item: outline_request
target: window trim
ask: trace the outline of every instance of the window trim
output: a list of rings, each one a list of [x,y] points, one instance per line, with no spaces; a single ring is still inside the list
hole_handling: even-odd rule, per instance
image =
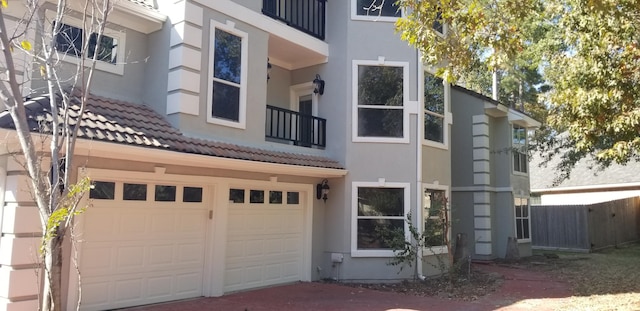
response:
[[[429,146],[445,150],[449,150],[450,140],[450,126],[452,123],[452,114],[450,110],[451,102],[451,84],[443,80],[444,92],[444,104],[443,127],[443,143],[426,139],[424,131],[425,114],[428,110],[425,108],[424,95],[425,90],[424,85],[425,74],[428,73],[435,76],[435,72],[434,68],[428,67],[420,64],[419,76],[418,78],[420,82],[418,86],[418,92],[420,95],[419,101],[421,113],[419,115],[419,136],[423,146]]]
[[[511,141],[511,147],[512,153],[518,152],[518,153],[522,154],[521,152],[517,151],[513,141],[514,139],[514,132],[517,126],[518,127],[524,129],[525,133],[525,144],[524,146],[526,151],[526,147],[527,149],[529,139],[528,136],[528,130],[527,128],[520,125],[515,124],[511,124],[511,133],[510,137]],[[529,176],[529,158],[527,154],[525,152],[524,156],[526,157],[526,172],[519,171],[515,169],[515,163],[513,153],[511,157],[511,165],[512,173],[515,175],[525,176]]]
[[[517,240],[518,243],[530,243],[531,241],[531,206],[530,197],[524,196],[514,196],[513,204],[514,204],[513,210],[514,214],[514,228],[515,236]],[[527,213],[528,217],[526,218],[528,223],[529,238],[525,239],[518,239],[518,235],[517,226],[518,219],[526,219],[523,217],[518,218],[516,215],[516,207],[515,203],[516,199],[525,200],[526,200],[527,204]]]
[[[409,86],[410,82],[409,77],[409,62],[397,61],[384,61],[383,56],[378,60],[353,60],[352,63],[352,142],[364,142],[387,143],[410,143],[409,118],[410,111],[409,102],[409,95],[410,97]],[[387,137],[364,137],[358,136],[358,87],[359,83],[358,74],[358,66],[399,67],[403,67],[403,103],[402,107],[403,115],[403,133],[402,137],[395,138]]]
[[[386,16],[378,15],[374,16],[370,15],[357,15],[357,0],[351,0],[351,19],[359,21],[367,21],[390,22],[396,22],[400,18],[407,16],[405,10],[401,8],[401,16],[399,17]],[[384,0],[389,1],[392,3],[396,0]]]
[[[207,122],[214,124],[241,129],[246,129],[247,86],[248,64],[248,33],[236,29],[233,23],[224,24],[214,20],[210,20],[209,47],[209,57],[207,85]],[[218,29],[241,38],[241,58],[239,107],[238,122],[229,120],[218,118],[212,116],[213,106],[213,89],[214,75],[215,41],[215,30]]]
[[[425,206],[424,197],[424,192],[428,189],[445,191],[445,195],[449,200],[449,208],[448,213],[450,222],[451,224],[451,217],[450,200],[451,196],[450,191],[450,187],[446,185],[442,185],[433,183],[423,183],[420,197],[421,199],[419,218],[422,222],[418,223],[419,226],[419,232],[423,232]],[[446,244],[441,246],[436,246],[429,248],[423,247],[422,252],[423,257],[427,256],[443,254],[448,254],[448,249]],[[451,237],[451,225],[450,223],[448,232],[446,233],[450,241]]]
[[[406,221],[406,216],[410,211],[410,183],[396,182],[352,182],[351,186],[352,192],[352,199],[351,240],[351,257],[393,257],[396,253],[392,250],[377,249],[375,250],[363,250],[357,248],[357,239],[358,201],[358,190],[360,187],[383,188],[404,188],[404,216],[402,217],[404,222],[405,240],[410,241],[409,227]]]
[[[124,75],[124,68],[125,60],[123,59],[126,52],[126,31],[118,31],[107,26],[105,27],[103,35],[117,39],[118,43],[116,59],[116,63],[108,63],[97,59],[95,68],[99,70],[119,75]],[[67,14],[62,18],[61,23],[78,28],[83,30],[83,37],[84,35],[84,28],[81,20]],[[71,64],[80,65],[80,58],[74,55],[65,53],[58,53],[61,55],[60,60]],[[46,10],[45,15],[48,21],[52,23],[55,18],[55,12],[50,10]],[[85,67],[91,66],[91,58],[86,56],[86,50],[84,55],[82,55],[85,60]]]

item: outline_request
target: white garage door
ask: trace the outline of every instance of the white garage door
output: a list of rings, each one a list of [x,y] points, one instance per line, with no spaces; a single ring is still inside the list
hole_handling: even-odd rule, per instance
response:
[[[91,191],[92,205],[82,216],[82,239],[80,251],[80,268],[82,279],[82,310],[100,310],[147,304],[202,296],[202,292],[206,228],[208,221],[208,211],[203,202],[203,188],[178,185],[169,183],[160,185],[136,183],[104,182],[98,181]]]
[[[291,191],[277,191],[257,189],[231,189],[228,216],[228,226],[224,291],[229,292],[271,285],[298,281],[302,279],[303,267],[304,210],[299,192]]]

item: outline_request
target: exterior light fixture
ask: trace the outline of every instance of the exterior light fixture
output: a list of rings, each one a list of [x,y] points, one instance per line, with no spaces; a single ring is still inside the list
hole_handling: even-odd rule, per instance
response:
[[[317,184],[316,189],[316,196],[318,200],[323,199],[325,203],[328,198],[328,195],[330,188],[329,184],[328,186],[328,181],[329,180],[325,179],[319,184]]]
[[[271,72],[272,70],[272,65],[269,60],[269,59],[268,57],[267,64],[267,82],[269,81]]]
[[[314,89],[314,93],[321,95],[325,94],[324,93],[325,82],[318,73],[316,76],[313,82],[315,88]]]

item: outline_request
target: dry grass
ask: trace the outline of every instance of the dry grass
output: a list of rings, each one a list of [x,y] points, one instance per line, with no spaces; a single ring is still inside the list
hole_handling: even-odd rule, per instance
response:
[[[535,256],[524,262],[530,269],[539,269],[552,274],[572,285],[574,296],[563,299],[559,310],[606,310],[635,311],[640,310],[640,244],[636,243],[617,248],[589,254],[558,253],[559,259],[548,259],[543,256]]]

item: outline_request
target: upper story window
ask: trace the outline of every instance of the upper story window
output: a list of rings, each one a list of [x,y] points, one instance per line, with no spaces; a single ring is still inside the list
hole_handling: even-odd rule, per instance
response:
[[[408,72],[408,63],[396,62],[387,62],[382,65],[378,62],[372,61],[354,61],[353,74],[354,88],[352,92],[354,97],[353,124],[353,142],[399,142],[404,143],[410,141],[406,133],[408,126],[408,113],[405,103],[408,97]]]
[[[396,4],[396,0],[352,0],[352,19],[357,20],[389,21],[394,21],[403,15],[400,9]]]
[[[409,212],[409,183],[386,183],[382,186],[378,183],[353,182],[353,207],[352,242],[352,256],[393,256],[392,243],[399,239],[406,238],[407,227],[405,215]]]
[[[516,232],[516,236],[519,241],[527,241],[531,239],[530,230],[530,209],[529,200],[526,198],[517,198],[517,196],[514,200],[515,212]]]
[[[528,163],[527,154],[527,132],[525,128],[517,125],[513,125],[513,141],[512,145],[513,159],[513,168],[515,172],[527,173],[527,167]]]
[[[247,58],[247,34],[237,30],[228,25],[212,21],[211,27],[210,68],[209,81],[208,122],[239,128],[245,128],[246,110]]]
[[[118,32],[112,29],[106,27],[98,43],[98,33],[91,33],[89,36],[82,27],[81,21],[71,17],[65,17],[55,38],[55,49],[58,53],[74,57],[64,57],[63,60],[74,63],[78,63],[81,56],[92,60],[97,51],[96,60],[96,69],[122,75],[124,72],[124,46],[126,39],[124,32]],[[47,16],[51,15],[53,20],[53,12],[47,11]]]
[[[442,79],[436,77],[425,71],[424,76],[424,138],[426,142],[442,147],[446,147],[446,140],[448,125],[446,121],[446,113],[448,112],[445,94],[445,85]]]
[[[447,28],[442,17],[442,12],[440,8],[437,8],[436,18],[433,22],[432,27],[435,31],[441,35],[445,35],[447,30]]]

